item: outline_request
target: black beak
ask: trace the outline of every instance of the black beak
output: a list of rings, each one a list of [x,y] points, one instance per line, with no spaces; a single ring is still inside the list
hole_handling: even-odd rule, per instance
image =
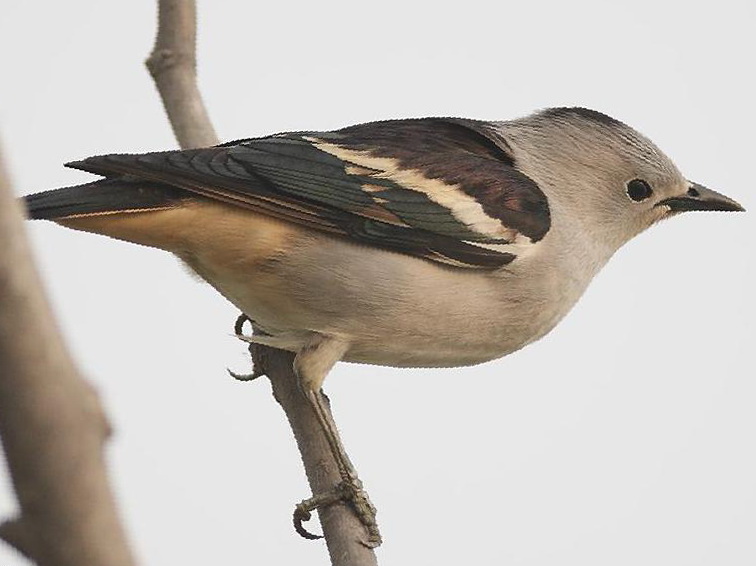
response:
[[[734,200],[717,192],[695,183],[692,183],[685,195],[665,199],[659,202],[656,206],[668,206],[671,212],[698,211],[746,211],[743,207]]]

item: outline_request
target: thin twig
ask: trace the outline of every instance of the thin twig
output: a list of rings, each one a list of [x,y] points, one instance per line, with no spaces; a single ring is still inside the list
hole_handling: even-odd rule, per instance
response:
[[[21,514],[0,526],[0,537],[41,566],[132,566],[134,562],[119,520],[103,457],[103,444],[111,431],[95,391],[79,375],[59,334],[33,264],[24,229],[21,209],[11,190],[8,178],[0,163],[0,315],[0,432]]]
[[[159,92],[170,123],[180,147],[184,149],[214,145],[219,142],[204,104],[197,84],[196,67],[196,6],[194,0],[159,0],[158,13],[158,32],[153,50],[146,61],[146,65],[154,81]]]
[[[159,29],[154,49],[146,63],[156,83],[175,135],[182,149],[212,145],[218,142],[204,106],[196,81],[196,10],[194,0],[159,0]],[[255,372],[263,371],[271,380],[274,396],[285,412],[294,433],[303,461],[312,492],[316,494],[328,492],[340,483],[341,478],[325,437],[314,414],[297,384],[293,369],[292,353],[260,347]],[[377,562],[373,551],[362,544],[366,536],[364,527],[357,516],[347,504],[336,503],[319,511],[319,517],[333,566],[375,566]]]

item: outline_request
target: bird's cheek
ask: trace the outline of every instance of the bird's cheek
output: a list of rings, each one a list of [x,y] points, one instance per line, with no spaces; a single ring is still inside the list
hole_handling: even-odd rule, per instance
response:
[[[672,211],[669,207],[663,206],[654,206],[649,212],[649,216],[650,220],[649,225],[653,225],[660,221],[676,216],[679,212]]]

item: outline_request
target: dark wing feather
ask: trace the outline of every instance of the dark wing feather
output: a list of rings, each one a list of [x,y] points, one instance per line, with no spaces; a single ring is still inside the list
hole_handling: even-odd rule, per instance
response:
[[[419,119],[370,123],[326,133],[295,133],[237,141],[210,148],[134,155],[104,155],[69,164],[69,166],[109,177],[127,175],[173,186],[203,196],[248,208],[329,233],[344,235],[358,242],[399,251],[456,266],[490,269],[510,263],[515,257],[506,247],[521,235],[535,243],[550,229],[549,210],[545,196],[531,179],[518,171],[505,142],[483,122],[455,119]]]

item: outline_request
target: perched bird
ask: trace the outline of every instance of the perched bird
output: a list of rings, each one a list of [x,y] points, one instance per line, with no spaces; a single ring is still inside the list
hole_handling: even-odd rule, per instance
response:
[[[493,122],[451,118],[393,120],[357,125],[330,132],[297,132],[237,141],[210,148],[131,155],[104,155],[67,164],[106,177],[99,181],[26,196],[29,216],[173,252],[255,322],[257,342],[296,353],[295,366],[305,392],[317,392],[331,367],[340,360],[404,367],[438,367],[472,365],[504,356],[544,336],[564,317],[599,270],[624,243],[662,219],[693,210],[743,211],[736,201],[686,179],[668,157],[648,139],[620,121],[584,108],[553,108],[513,121]]]

